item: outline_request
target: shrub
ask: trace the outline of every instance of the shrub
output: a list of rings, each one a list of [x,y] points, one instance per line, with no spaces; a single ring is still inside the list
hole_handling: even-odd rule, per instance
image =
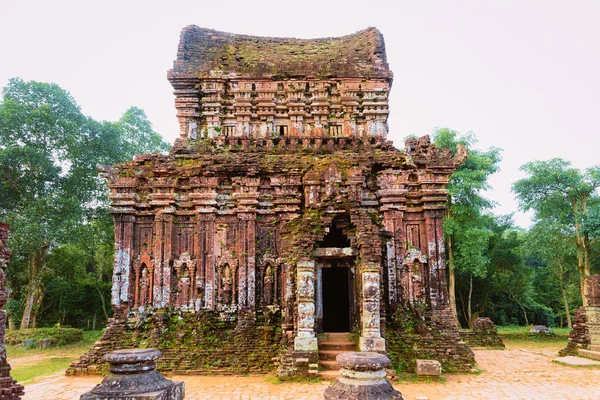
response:
[[[81,329],[69,328],[33,328],[35,329],[13,330],[7,330],[5,337],[6,344],[13,345],[21,344],[24,340],[31,339],[35,340],[37,342],[42,339],[51,339],[51,346],[60,346],[80,342],[83,338],[83,332]]]

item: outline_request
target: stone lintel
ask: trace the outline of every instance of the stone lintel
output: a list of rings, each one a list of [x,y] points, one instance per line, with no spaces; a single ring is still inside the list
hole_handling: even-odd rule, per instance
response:
[[[349,258],[354,256],[354,250],[350,247],[339,248],[337,247],[333,247],[329,248],[316,248],[316,257],[321,258]]]

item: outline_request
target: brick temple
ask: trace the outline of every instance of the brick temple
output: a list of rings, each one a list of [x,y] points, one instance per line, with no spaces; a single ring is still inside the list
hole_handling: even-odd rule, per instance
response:
[[[448,369],[465,370],[474,362],[469,348],[460,341],[448,304],[442,221],[445,212],[449,176],[467,155],[436,148],[427,137],[408,140],[403,151],[387,140],[388,97],[394,77],[387,63],[383,35],[374,27],[343,37],[306,40],[244,36],[189,26],[182,30],[176,61],[167,76],[173,87],[180,133],[169,155],[149,154],[105,170],[115,224],[115,256],[112,297],[115,313],[102,339],[70,369],[71,373],[95,372],[100,355],[111,349],[151,345],[164,351],[161,370],[229,373],[279,371],[281,375],[306,373],[319,362],[319,334],[330,332],[352,332],[358,350],[387,352],[394,363],[417,356],[440,359]]]

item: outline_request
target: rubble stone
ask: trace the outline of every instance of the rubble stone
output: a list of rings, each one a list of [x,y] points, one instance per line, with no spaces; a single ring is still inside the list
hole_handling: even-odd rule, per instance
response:
[[[418,376],[433,377],[439,377],[442,372],[442,368],[440,362],[436,360],[430,360],[416,359],[416,367],[415,371]]]

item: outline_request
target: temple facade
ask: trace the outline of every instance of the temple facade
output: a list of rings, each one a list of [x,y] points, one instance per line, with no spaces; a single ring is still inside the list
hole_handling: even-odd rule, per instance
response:
[[[106,333],[114,338],[143,324],[167,326],[163,313],[179,315],[179,319],[204,318],[221,321],[240,335],[252,336],[247,327],[269,326],[273,335],[272,361],[266,368],[287,365],[286,359],[317,361],[319,332],[353,332],[358,338],[358,350],[388,352],[396,345],[385,341],[399,333],[398,312],[435,325],[441,334],[436,354],[455,354],[456,364],[467,365],[470,351],[461,348],[448,304],[442,221],[446,204],[448,178],[466,156],[436,148],[427,137],[407,140],[404,151],[396,148],[387,139],[388,98],[393,76],[387,64],[383,37],[374,27],[345,37],[307,40],[242,36],[189,26],[182,31],[177,58],[167,76],[174,89],[180,133],[169,155],[139,155],[132,161],[103,170],[110,187],[111,212],[115,221],[115,257],[112,298],[115,317]],[[85,368],[95,359],[89,355],[74,368]],[[248,338],[247,351],[265,349]],[[134,343],[105,339],[103,343]],[[171,369],[186,369],[175,361]],[[186,333],[178,335],[183,344]]]

